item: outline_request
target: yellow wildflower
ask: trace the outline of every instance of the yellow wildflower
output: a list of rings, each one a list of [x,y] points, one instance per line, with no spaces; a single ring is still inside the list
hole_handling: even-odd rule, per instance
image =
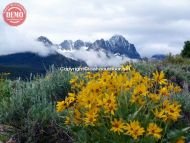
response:
[[[66,125],[70,125],[71,123],[70,117],[66,117],[64,124]]]
[[[85,113],[86,117],[84,119],[85,126],[90,126],[88,125],[92,126],[95,126],[95,122],[97,121],[97,117],[98,117],[97,111],[93,110],[90,110],[92,111],[87,111],[89,112]]]
[[[103,99],[103,102],[105,113],[112,113],[110,114],[114,115],[114,113],[117,108],[116,98],[113,94],[109,95],[107,93]]]
[[[117,108],[117,104],[115,103],[113,103],[108,106],[104,106],[105,112],[106,113],[110,113],[108,114],[114,115]]]
[[[176,142],[177,143],[185,143],[185,137],[183,136],[179,138]]]
[[[181,105],[180,105],[176,103],[177,104],[171,104],[165,109],[169,119],[174,120],[172,121],[177,121],[177,120],[181,115],[180,116],[181,108],[180,109]]]
[[[89,72],[88,71],[85,77],[89,79],[92,79],[93,77],[93,73]]]
[[[155,117],[156,117],[163,120],[163,121],[167,121],[168,118],[165,112],[165,110],[158,111],[158,110],[157,108],[154,112]]]
[[[105,98],[103,98],[103,104],[106,106],[108,106],[116,102],[116,98],[113,94],[113,92],[111,95],[105,94]]]
[[[120,118],[120,120],[114,119],[114,121],[111,121],[112,126],[110,130],[119,134],[124,132],[123,128],[124,130],[124,124]]]
[[[147,87],[143,84],[139,84],[141,85],[137,85],[134,90],[133,93],[133,94],[137,95],[141,95],[146,96],[148,92],[148,91]]]
[[[174,89],[175,94],[176,93],[180,93],[182,90],[180,86],[175,86]]]
[[[56,107],[56,111],[58,112],[62,112],[65,108],[66,110],[67,105],[66,107],[65,101],[58,101]]]
[[[144,105],[145,103],[144,96],[137,95],[133,94],[131,97],[130,101],[131,103],[135,103],[140,105]]]
[[[143,127],[141,127],[139,122],[137,121],[130,121],[130,123],[127,123],[125,127],[126,133],[126,134],[131,136],[136,140],[139,136],[143,135],[143,134],[145,131]]]
[[[69,107],[75,100],[75,98],[71,96],[70,96],[66,98],[65,101],[66,106]]]
[[[81,122],[81,114],[79,110],[75,109],[74,112],[74,117],[73,121],[75,125],[79,125]]]
[[[158,109],[155,110],[154,115],[158,118],[162,119],[164,121],[172,120],[173,121],[177,121],[177,120],[181,115],[180,116],[181,109],[181,105],[177,103],[171,103],[167,100],[166,99],[163,103],[162,107],[159,112]]]
[[[77,82],[78,78],[77,76],[73,76],[75,77],[70,80],[70,84],[75,84]]]
[[[169,96],[169,93],[167,88],[165,87],[164,87],[159,90],[159,94],[163,96]]]
[[[156,139],[160,139],[161,137],[162,128],[158,127],[157,124],[153,123],[151,123],[148,125],[147,132],[148,132],[147,135],[151,135],[155,137]]]
[[[160,72],[160,74],[157,70],[154,74],[153,72],[153,80],[158,83],[161,84],[166,84],[167,83],[167,79],[165,79],[165,76],[163,71]]]
[[[152,101],[157,103],[160,99],[160,96],[156,94],[152,93],[151,92],[148,96]]]
[[[127,66],[123,66],[121,67],[122,71],[126,72],[131,70],[132,66],[130,65],[125,65]]]

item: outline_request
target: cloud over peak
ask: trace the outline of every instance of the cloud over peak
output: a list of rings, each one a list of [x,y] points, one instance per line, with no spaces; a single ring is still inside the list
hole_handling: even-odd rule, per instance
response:
[[[169,1],[161,0],[157,1],[147,0],[122,0],[118,1],[112,0],[65,0],[54,0],[56,1],[48,0],[44,1],[34,0],[29,1],[21,0],[19,2],[23,4],[27,10],[28,15],[25,23],[17,28],[16,29],[28,36],[35,38],[40,35],[44,35],[50,38],[56,43],[60,43],[64,39],[69,39],[76,40],[79,38],[85,41],[93,41],[100,38],[100,37],[106,39],[116,33],[123,35],[131,42],[134,43],[138,51],[144,56],[150,56],[156,53],[163,53],[165,54],[171,52],[175,54],[180,52],[183,46],[183,42],[190,39],[189,32],[190,34],[190,0],[167,0]],[[0,10],[3,11],[4,7],[12,0],[1,0]],[[12,28],[6,25],[6,23],[2,22],[1,26],[6,27],[6,31]],[[0,33],[2,38],[2,33]]]

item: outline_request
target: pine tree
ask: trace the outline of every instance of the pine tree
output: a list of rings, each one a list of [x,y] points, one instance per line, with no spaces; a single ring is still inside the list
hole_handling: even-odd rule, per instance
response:
[[[185,58],[190,58],[190,41],[185,41],[184,44],[183,51],[182,49],[181,56]]]

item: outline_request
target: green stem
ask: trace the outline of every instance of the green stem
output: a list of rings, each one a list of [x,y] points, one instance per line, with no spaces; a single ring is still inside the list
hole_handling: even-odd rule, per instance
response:
[[[163,143],[164,135],[165,137],[168,127],[169,123],[166,123],[166,125],[164,129],[164,134],[163,135],[160,143]]]

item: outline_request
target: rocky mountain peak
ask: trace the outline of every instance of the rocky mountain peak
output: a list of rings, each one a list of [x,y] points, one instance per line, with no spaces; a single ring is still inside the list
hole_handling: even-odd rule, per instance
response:
[[[76,40],[74,43],[74,47],[75,49],[79,49],[84,46],[85,46],[85,43],[81,40]]]
[[[46,46],[48,47],[53,45],[53,44],[48,38],[44,36],[41,36],[37,38],[37,41],[41,42]]]
[[[116,42],[121,43],[127,43],[129,42],[125,39],[126,38],[121,35],[115,35],[113,36],[109,39],[109,41],[114,43],[114,42],[118,43]]]
[[[73,49],[74,45],[72,40],[65,40],[59,45],[63,48],[61,49],[69,50]]]

